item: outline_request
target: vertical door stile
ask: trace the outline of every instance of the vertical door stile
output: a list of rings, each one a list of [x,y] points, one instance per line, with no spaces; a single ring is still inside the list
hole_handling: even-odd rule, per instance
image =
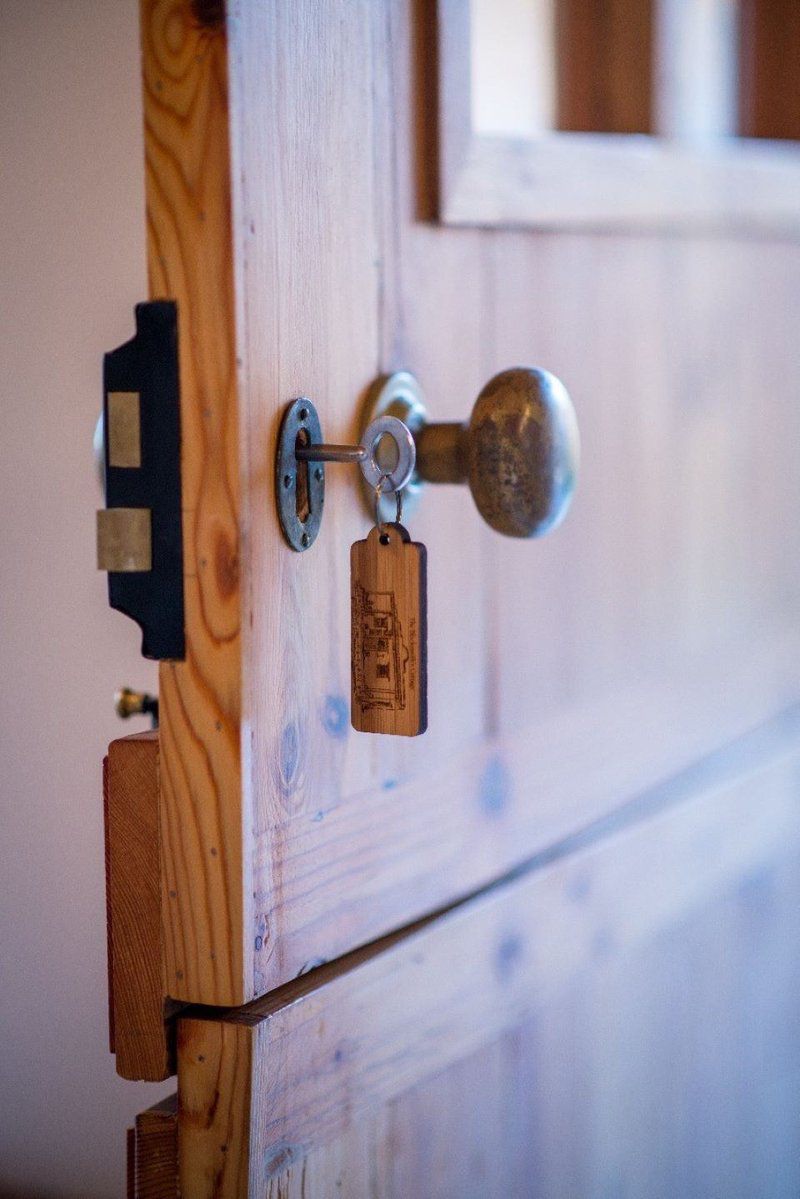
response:
[[[188,0],[141,0],[150,296],[175,298],[178,307],[182,437],[183,523],[185,558],[186,658],[160,667],[163,905],[167,993],[174,998],[212,1004],[239,1004],[252,997],[252,956],[243,951],[250,927],[245,883],[239,730],[241,701],[239,458],[228,105],[228,62],[224,19],[216,6]]]

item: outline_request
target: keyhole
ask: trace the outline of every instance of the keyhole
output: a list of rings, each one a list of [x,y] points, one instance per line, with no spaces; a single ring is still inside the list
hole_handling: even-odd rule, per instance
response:
[[[391,475],[397,467],[399,460],[399,448],[395,439],[390,433],[382,433],[373,448],[373,456],[379,468],[384,474]]]
[[[297,460],[296,465],[296,515],[301,524],[305,524],[310,516],[309,462]],[[309,444],[310,440],[308,430],[301,428],[297,434],[295,445],[296,450]]]

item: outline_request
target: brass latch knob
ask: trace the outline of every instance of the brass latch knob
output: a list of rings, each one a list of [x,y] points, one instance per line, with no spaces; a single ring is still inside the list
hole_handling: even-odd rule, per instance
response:
[[[121,687],[115,694],[115,710],[120,719],[128,719],[133,716],[140,715],[146,715],[150,717],[153,729],[158,727],[159,707],[158,697],[145,692],[140,692],[127,687]]]

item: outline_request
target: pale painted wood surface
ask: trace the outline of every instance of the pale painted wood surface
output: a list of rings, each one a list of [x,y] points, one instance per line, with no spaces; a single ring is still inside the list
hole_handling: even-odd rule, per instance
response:
[[[792,448],[800,422],[791,382],[800,249],[795,244],[495,234],[447,229],[426,222],[433,63],[423,7],[399,3],[326,7],[298,2],[268,17],[259,5],[241,4],[231,31],[231,56],[239,85],[232,105],[239,162],[236,229],[245,303],[244,422],[248,432],[246,590],[253,600],[245,641],[245,762],[254,811],[255,985],[260,991],[465,894],[545,845],[792,702],[800,688],[795,596],[799,477]],[[412,744],[371,738],[349,731],[348,551],[369,527],[352,472],[330,467],[323,532],[311,551],[298,557],[284,546],[273,514],[270,463],[278,417],[285,401],[306,391],[319,405],[326,437],[344,441],[357,433],[357,397],[376,372],[406,365],[418,373],[437,419],[465,417],[481,385],[495,371],[517,361],[551,366],[570,386],[584,431],[585,467],[573,513],[552,539],[539,543],[506,542],[483,527],[462,488],[430,488],[408,531],[429,546],[429,731]]]
[[[181,1020],[179,1043],[180,1192],[188,1199],[274,1195],[427,1196],[685,1195],[790,1196],[798,1181],[796,1108],[800,1095],[800,1047],[796,1034],[800,951],[800,805],[800,763],[797,714],[681,778],[633,809],[617,829],[591,841],[390,943],[356,954],[222,1019],[208,1011]]]

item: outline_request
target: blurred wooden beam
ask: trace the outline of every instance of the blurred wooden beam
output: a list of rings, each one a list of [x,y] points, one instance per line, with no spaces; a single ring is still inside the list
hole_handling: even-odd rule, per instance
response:
[[[128,1194],[127,1199],[178,1199],[177,1156],[177,1095],[172,1095],[137,1116],[134,1129],[129,1130],[128,1139],[127,1178]]]
[[[178,1006],[165,997],[164,941],[162,926],[162,887],[159,743],[158,732],[146,732],[111,742],[104,772],[105,785],[107,900],[111,1047],[116,1056],[117,1071],[123,1078],[153,1081],[165,1079],[175,1072],[170,1017]]]
[[[619,133],[648,133],[653,131],[653,39],[654,21],[652,0],[611,0],[600,5],[593,0],[561,0],[556,6],[557,128],[564,131]]]
[[[743,136],[793,140],[800,137],[800,5],[782,0],[741,0],[740,65],[740,131]]]

